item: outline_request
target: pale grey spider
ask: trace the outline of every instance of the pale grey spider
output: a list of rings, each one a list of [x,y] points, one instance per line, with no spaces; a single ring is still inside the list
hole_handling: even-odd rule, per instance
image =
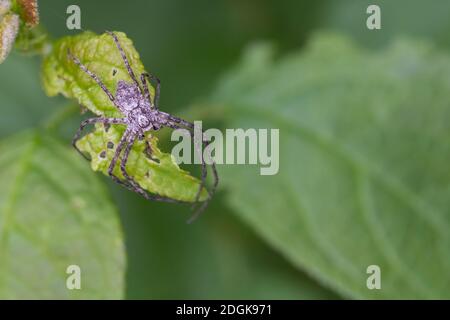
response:
[[[82,130],[89,124],[102,123],[106,126],[115,125],[125,125],[126,129],[116,149],[112,160],[109,166],[108,173],[114,181],[150,200],[169,202],[185,203],[185,202],[161,196],[149,194],[127,173],[126,166],[131,149],[136,139],[144,139],[144,134],[149,131],[156,131],[163,127],[167,127],[175,129],[188,129],[191,137],[194,141],[194,124],[159,110],[158,105],[160,93],[160,82],[158,78],[146,73],[140,74],[140,84],[133,71],[116,35],[112,32],[107,32],[114,40],[119,51],[132,82],[118,81],[115,96],[108,90],[98,76],[92,72],[76,57],[68,50],[68,57],[72,60],[99,85],[111,101],[121,112],[125,116],[121,118],[110,118],[100,117],[84,120],[73,139],[72,144],[79,153],[89,160],[78,148],[75,143],[80,139]],[[207,199],[200,205],[195,208],[199,201],[202,189],[204,188],[207,175],[207,169],[201,150],[197,147],[196,152],[200,152],[202,172],[200,185],[196,195],[194,204],[195,212],[188,222],[192,222],[207,206],[217,187],[219,179],[215,164],[212,160],[211,164],[214,180],[213,187],[208,193]],[[146,79],[156,81],[155,95],[152,102]],[[120,168],[125,180],[120,179],[112,173],[116,163],[120,159]],[[148,143],[147,153],[151,159],[151,148]],[[113,144],[109,141],[108,148],[114,148]],[[202,145],[206,146],[207,142],[202,139]]]

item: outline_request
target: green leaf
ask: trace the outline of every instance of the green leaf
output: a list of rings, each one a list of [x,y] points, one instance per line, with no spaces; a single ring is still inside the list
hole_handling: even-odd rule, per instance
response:
[[[45,134],[36,132],[28,132],[8,139],[0,143],[1,180],[0,195],[0,298],[5,299],[97,299],[122,298],[124,293],[124,283],[125,263],[123,238],[116,211],[106,191],[97,178],[86,172],[81,159],[58,141]],[[70,276],[66,272],[68,265],[78,265],[81,269],[81,290],[67,290],[66,279]]]
[[[130,193],[116,192],[115,196],[121,213],[127,236],[127,244],[131,249],[128,254],[127,291],[127,299],[329,299],[337,297],[319,285],[309,277],[293,268],[290,263],[261,241],[254,232],[240,222],[222,201],[222,195],[218,194],[211,203],[207,213],[199,221],[186,228],[182,216],[170,214],[174,209],[169,205],[163,203],[149,202]],[[154,212],[151,216],[141,212]]]
[[[80,104],[99,116],[112,117],[123,117],[119,110],[114,106],[100,87],[67,56],[68,50],[85,64],[93,73],[97,74],[111,92],[115,92],[116,85],[119,80],[131,81],[121,56],[111,36],[107,34],[97,35],[91,32],[85,32],[76,36],[64,37],[55,44],[52,52],[43,62],[42,79],[46,93],[51,96],[61,93],[68,98],[76,98]],[[130,154],[129,172],[138,183],[147,191],[171,198],[189,202],[194,202],[200,181],[179,168],[170,154],[161,152],[151,134],[147,133],[147,140],[151,145],[156,161],[149,160],[145,153],[146,145],[145,141],[136,142]],[[107,141],[111,141],[117,147],[124,128],[120,126],[112,126],[107,134],[102,126],[97,126],[94,132],[86,136],[78,145],[81,150],[90,154],[92,159],[92,168],[107,174],[107,165],[111,162],[114,152],[106,148]],[[138,75],[144,72],[144,67],[131,41],[124,33],[115,32],[129,60],[134,73]],[[206,199],[207,195],[206,189],[202,189],[200,200]],[[102,159],[99,155],[104,151],[108,151],[106,159]],[[122,175],[117,163],[116,170],[118,177]],[[152,94],[154,90],[150,87]]]
[[[153,136],[149,136],[146,141],[136,141],[134,144],[126,166],[127,171],[141,187],[153,193],[187,202],[194,200],[198,191],[198,179],[193,177],[186,171],[180,169],[172,155],[160,151],[157,147],[157,138]],[[83,151],[87,152],[91,158],[91,166],[94,171],[99,171],[107,175],[108,169],[120,139],[124,131],[124,127],[109,128],[107,131],[102,124],[96,126],[94,132],[88,134],[80,140],[77,146]],[[114,174],[121,179],[124,179],[120,167],[120,160],[114,170]],[[147,141],[152,147],[152,160],[148,157],[145,151],[147,147]],[[202,200],[207,197],[205,188],[200,196]],[[108,142],[113,142],[114,148],[108,148]]]
[[[359,43],[372,47],[379,47],[387,44],[391,41],[399,36],[405,36],[426,39],[434,44],[448,48],[450,44],[450,34],[447,22],[447,18],[450,12],[450,2],[446,1],[440,1],[434,6],[428,6],[427,3],[421,0],[399,0],[395,1],[383,0],[361,0],[356,2],[352,0],[342,0],[340,1],[329,1],[328,5],[320,7],[320,12],[316,13],[317,17],[322,17],[315,24],[316,28],[330,30],[337,32],[345,32],[345,34],[350,35]],[[365,27],[366,20],[370,15],[365,13],[369,5],[378,5],[381,10],[381,22],[382,32],[375,32]],[[361,15],[361,19],[353,19],[352,17]],[[408,6],[408,14],[405,14],[405,7]],[[423,18],[426,11],[427,18]]]
[[[22,130],[28,128],[35,126],[44,121],[54,113],[57,108],[67,103],[63,98],[59,99],[49,99],[43,92],[39,82],[39,65],[36,60],[13,53],[0,67],[0,100],[3,107],[0,119],[0,136],[5,137]]]
[[[107,34],[98,35],[92,32],[84,32],[75,36],[67,36],[60,39],[55,43],[52,52],[45,59],[43,63],[42,78],[45,91],[50,97],[61,93],[68,98],[75,98],[80,104],[99,116],[114,117],[119,117],[123,116],[108,98],[99,86],[68,57],[68,50],[98,76],[109,90],[114,93],[118,80],[131,81],[119,52],[111,36]],[[129,60],[135,74],[139,75],[145,71],[139,56],[130,39],[123,33],[115,32]]]
[[[258,46],[249,51],[239,66],[225,77],[210,100],[207,111],[214,107],[223,113],[227,127],[280,128],[280,170],[276,176],[260,176],[256,166],[223,166],[221,172],[222,182],[229,190],[227,201],[261,236],[296,265],[336,292],[350,298],[450,298],[450,235],[450,171],[448,163],[450,156],[450,94],[450,57],[425,44],[399,40],[388,48],[377,52],[364,51],[342,36],[318,35],[302,52],[274,61],[270,47]],[[368,265],[378,265],[381,269],[382,290],[369,290],[366,285]]]

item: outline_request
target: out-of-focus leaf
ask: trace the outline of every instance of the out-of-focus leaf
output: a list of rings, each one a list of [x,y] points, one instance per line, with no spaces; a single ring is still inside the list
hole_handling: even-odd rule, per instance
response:
[[[0,143],[0,175],[2,183],[0,189],[0,297],[4,299],[59,299],[122,298],[124,289],[125,261],[123,239],[116,211],[104,188],[94,176],[86,173],[81,160],[56,140],[44,134],[32,132],[12,137]],[[81,269],[81,290],[69,290],[66,286],[66,281],[69,276],[66,271],[69,265],[78,265]]]
[[[186,229],[183,214],[173,215],[174,210],[189,210],[172,204],[149,202],[134,194],[121,192],[114,188],[124,226],[131,231],[127,235],[127,246],[131,248],[128,255],[127,298],[132,299],[322,299],[337,298],[333,293],[325,289],[290,265],[286,260],[263,243],[248,227],[244,226],[232,214],[223,202],[220,194],[215,197],[204,216]]]
[[[85,32],[79,35],[71,37],[64,37],[55,44],[52,53],[44,59],[42,74],[44,87],[48,95],[52,96],[60,93],[69,98],[76,98],[80,104],[99,116],[114,117],[123,117],[119,110],[114,106],[103,91],[73,60],[68,57],[68,50],[100,78],[108,89],[114,94],[117,82],[121,80],[131,82],[122,58],[111,36],[107,34],[97,35],[91,32]],[[130,154],[129,171],[131,175],[145,190],[171,198],[189,202],[195,200],[200,181],[178,167],[170,154],[163,153],[157,148],[156,139],[152,139],[151,134],[147,133],[147,140],[151,145],[155,158],[159,163],[148,159],[145,152],[146,145],[145,141],[136,142]],[[107,167],[113,157],[115,148],[111,150],[106,147],[107,142],[112,142],[117,146],[124,129],[113,125],[106,134],[102,126],[97,126],[94,133],[87,135],[78,145],[81,150],[91,154],[92,162],[92,168],[107,174]],[[124,33],[116,32],[119,41],[130,62],[132,68],[137,77],[144,72],[144,68],[136,51],[131,41]],[[204,200],[208,193],[203,189],[199,200]],[[121,176],[119,162],[114,170]],[[104,150],[106,154],[106,159],[100,156]]]
[[[316,25],[320,28],[324,28],[338,32],[343,32],[355,38],[358,42],[370,47],[379,47],[387,44],[394,39],[400,36],[408,35],[410,37],[425,38],[437,44],[442,45],[448,48],[450,45],[450,31],[447,18],[450,13],[450,2],[445,0],[439,0],[435,1],[433,6],[428,5],[427,1],[417,0],[398,0],[394,1],[386,0],[361,0],[357,1],[349,0],[342,0],[338,1],[328,0],[322,5],[320,14],[317,15]],[[378,5],[381,13],[381,30],[371,30],[366,27],[366,21],[370,15],[365,12],[370,5]],[[407,7],[407,13],[404,11]]]
[[[48,98],[42,90],[39,80],[39,67],[37,59],[18,55],[13,52],[8,58],[0,67],[0,104],[2,113],[0,117],[0,136],[5,137],[21,130],[35,126],[49,118],[52,113],[60,106],[65,104],[64,99],[52,99]],[[75,129],[70,128],[70,132]]]
[[[256,166],[222,166],[221,171],[222,182],[228,189],[228,202],[262,237],[299,267],[328,287],[345,296],[356,298],[449,298],[450,238],[450,183],[450,128],[448,124],[450,117],[450,57],[424,44],[399,40],[387,49],[374,53],[358,49],[348,39],[333,35],[318,35],[303,52],[293,54],[276,62],[271,58],[271,50],[264,46],[251,49],[240,65],[223,79],[206,108],[218,107],[229,127],[280,128],[280,172],[274,176],[260,176]],[[368,265],[378,265],[381,269],[381,290],[369,290],[366,285]]]

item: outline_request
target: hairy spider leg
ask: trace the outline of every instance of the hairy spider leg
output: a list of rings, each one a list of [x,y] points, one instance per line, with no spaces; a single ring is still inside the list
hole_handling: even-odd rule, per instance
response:
[[[206,184],[207,172],[206,163],[205,163],[201,149],[197,144],[194,138],[195,136],[193,126],[191,127],[186,128],[182,126],[178,123],[174,123],[172,120],[172,122],[168,122],[169,127],[173,128],[174,129],[184,129],[189,131],[190,135],[189,135],[192,140],[194,143],[194,147],[195,151],[201,159],[201,169],[202,167],[201,183],[199,186],[194,202],[193,206],[192,204],[192,209],[194,209],[199,200],[201,193],[202,189],[204,188]],[[169,117],[173,118],[172,116]]]
[[[82,132],[84,128],[88,125],[98,123],[103,123],[104,125],[119,124],[125,124],[125,120],[120,118],[105,118],[99,117],[97,118],[93,118],[87,119],[81,122],[80,126],[73,139],[72,142],[73,147],[86,159],[89,160],[86,156],[76,145],[77,142],[81,137]]]
[[[219,179],[217,170],[215,162],[211,159],[210,160],[211,166],[213,174],[213,185],[210,191],[208,191],[208,197],[206,201],[204,201],[200,207],[196,209],[194,213],[188,221],[189,224],[196,220],[205,209],[214,195],[216,191],[218,185]],[[206,174],[205,174],[196,196],[196,202],[197,204],[200,196],[201,190],[205,185],[206,179]],[[209,141],[207,142],[203,141],[203,146],[204,148],[208,146],[210,142]]]
[[[140,77],[144,90],[144,95],[145,99],[149,101],[150,103],[150,109],[152,109],[153,108],[151,99],[149,90],[146,79],[145,78],[145,73],[142,73]]]
[[[213,174],[213,180],[214,178],[213,186],[210,192],[209,191],[209,196],[208,200],[203,203],[201,207],[197,212],[202,212],[206,207],[209,201],[215,193],[217,186],[219,181],[218,174],[215,162],[211,158],[210,160],[211,166]],[[195,126],[191,123],[182,119],[172,116],[173,115],[168,115],[171,120],[179,124],[189,128],[191,133],[191,139],[193,139],[195,145],[194,136],[194,131]],[[203,154],[201,154],[202,164],[202,183],[199,187],[196,198],[196,204],[198,202],[202,188],[205,186],[207,174],[206,171],[206,165],[204,161]],[[203,131],[202,133],[202,144],[205,149],[210,143],[210,141],[204,141],[203,136]],[[189,222],[192,222],[197,218],[199,214],[194,215]]]
[[[200,207],[196,208],[194,213],[187,222],[190,223],[197,219],[207,206],[215,193],[219,181],[217,169],[214,161],[211,158],[211,165],[213,173],[214,182],[211,191],[208,191],[208,198],[204,201]],[[205,187],[207,174],[206,165],[202,154],[201,153],[202,167],[202,180],[196,195],[195,203],[199,203],[199,199],[202,189]],[[164,125],[174,129],[187,129],[178,124],[182,122],[186,123],[187,122],[181,119],[179,119],[179,123],[176,123],[169,121]],[[192,128],[189,128],[190,136],[194,143],[194,147],[196,145],[194,137],[194,133]],[[210,143],[203,141],[203,146],[206,146]],[[196,151],[199,152],[198,148],[196,148]],[[193,127],[193,126],[190,122],[189,124]],[[172,115],[171,118],[175,118]],[[194,203],[193,210],[195,207]]]
[[[126,129],[126,130],[122,136],[116,148],[112,161],[111,161],[107,171],[109,176],[111,177],[113,181],[130,189],[130,185],[129,185],[124,181],[123,181],[115,175],[114,175],[113,171],[124,147],[127,142],[128,137],[130,133],[130,129]]]
[[[127,70],[134,83],[135,83],[141,92],[142,94],[142,91],[135,75],[131,67],[127,57],[115,33],[110,31],[106,31],[113,39],[121,55]]]
[[[192,206],[194,210],[196,203],[198,203],[202,189],[205,187],[206,183],[207,173],[206,164],[204,160],[202,151],[198,147],[194,138],[195,134],[194,132],[195,128],[194,124],[166,113],[164,114],[173,122],[179,125],[187,127],[191,133],[191,138],[194,143],[194,147],[196,151],[199,155],[201,159],[202,172],[201,183],[197,192],[195,200],[195,204]],[[216,175],[215,163],[211,160],[212,164],[213,170],[214,175]],[[202,133],[202,144],[205,148],[205,142],[203,138],[203,131]]]
[[[152,107],[157,110],[159,109],[160,86],[160,79],[155,76],[151,74],[147,73],[142,73],[140,78],[143,85],[145,94],[145,98],[150,102],[151,107]],[[147,77],[150,81],[153,80],[156,82],[155,95],[155,96],[152,103],[150,95],[148,88],[146,79]]]
[[[130,133],[126,138],[126,147],[120,163],[120,168],[122,173],[126,180],[129,184],[129,189],[134,192],[142,196],[148,200],[165,202],[172,203],[180,203],[185,204],[186,202],[157,195],[152,195],[150,194],[140,187],[138,183],[130,176],[126,170],[126,165],[128,161],[129,155],[132,149],[132,147],[135,142],[138,136]]]
[[[87,74],[99,85],[111,101],[116,107],[120,107],[116,104],[114,97],[111,92],[107,89],[103,82],[99,79],[99,77],[88,69],[77,57],[73,56],[69,48],[67,52],[69,57],[70,58]]]

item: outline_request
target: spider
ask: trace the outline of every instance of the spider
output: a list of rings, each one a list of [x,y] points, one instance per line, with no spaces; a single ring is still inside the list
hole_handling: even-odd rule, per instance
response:
[[[87,119],[83,121],[73,139],[72,144],[77,151],[84,157],[89,160],[87,156],[75,145],[79,139],[84,128],[88,125],[102,122],[105,126],[116,125],[125,125],[126,129],[117,146],[112,160],[108,168],[108,173],[112,180],[149,200],[177,203],[187,203],[182,201],[148,193],[127,173],[126,166],[130,152],[135,141],[145,139],[145,133],[151,131],[157,131],[163,127],[168,127],[174,129],[187,129],[194,144],[197,153],[200,153],[202,171],[200,184],[193,204],[194,213],[187,223],[194,221],[207,206],[217,187],[219,180],[218,175],[214,161],[210,160],[214,179],[213,187],[208,193],[207,199],[200,205],[198,205],[201,192],[205,185],[207,170],[203,155],[194,138],[194,124],[164,112],[160,111],[158,105],[160,93],[160,79],[148,73],[141,73],[139,83],[130,65],[127,57],[115,33],[106,31],[113,39],[122,58],[132,82],[118,81],[115,96],[109,91],[99,77],[88,69],[83,63],[68,50],[68,57],[97,83],[115,106],[125,116],[121,118],[113,118],[99,117]],[[156,82],[155,94],[152,102],[146,79]],[[120,169],[125,179],[123,181],[113,173],[114,168],[120,159]],[[147,143],[147,155],[151,158],[151,146]],[[205,146],[209,143],[202,136],[202,145]],[[108,147],[113,147],[112,143],[108,143]]]

